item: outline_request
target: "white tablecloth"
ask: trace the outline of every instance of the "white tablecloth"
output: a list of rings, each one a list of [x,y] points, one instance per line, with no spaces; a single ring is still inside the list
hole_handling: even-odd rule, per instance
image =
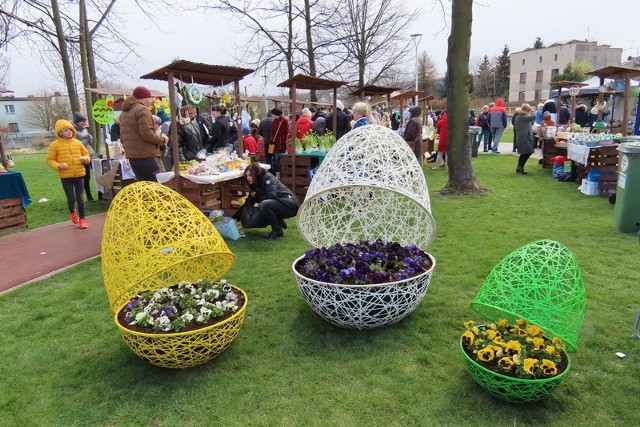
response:
[[[568,147],[568,155],[567,153],[568,158],[580,164],[584,165],[588,164],[588,161],[590,153],[590,149],[593,148],[585,145],[576,144],[569,142]]]
[[[180,176],[193,182],[199,184],[212,184],[240,178],[244,176],[244,169],[240,169],[212,175],[193,175],[180,173]],[[169,181],[175,177],[175,171],[159,173],[156,176],[159,183],[164,183]],[[260,163],[260,166],[264,169],[270,170],[270,165]]]

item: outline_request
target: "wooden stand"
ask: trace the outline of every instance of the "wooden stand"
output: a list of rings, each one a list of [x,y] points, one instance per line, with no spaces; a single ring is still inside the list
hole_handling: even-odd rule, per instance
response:
[[[181,190],[179,193],[201,210],[212,210],[219,209],[223,210],[226,216],[233,216],[241,206],[240,199],[249,194],[249,188],[245,185],[243,177],[213,184],[198,184],[181,177],[180,182]],[[175,177],[163,184],[173,189],[176,188]]]
[[[5,234],[17,230],[27,228],[27,223],[26,214],[22,204],[22,197],[14,197],[16,198],[0,199],[0,234]]]
[[[576,177],[579,183],[586,178],[592,168],[596,167],[600,170],[599,177],[599,195],[607,197],[612,193],[616,192],[617,182],[618,154],[616,145],[590,148],[589,154],[588,163],[584,165],[576,163]]]
[[[280,181],[292,190],[298,198],[300,202],[304,201],[311,179],[309,176],[309,170],[314,168],[320,163],[320,156],[308,155],[281,155],[280,160],[281,170]]]

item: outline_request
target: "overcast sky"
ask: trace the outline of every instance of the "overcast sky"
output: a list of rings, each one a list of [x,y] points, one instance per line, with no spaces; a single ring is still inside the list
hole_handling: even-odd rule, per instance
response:
[[[581,0],[577,2],[525,2],[509,0],[482,0],[474,2],[471,52],[471,64],[477,63],[485,55],[492,57],[499,56],[506,43],[512,53],[533,46],[536,37],[541,37],[545,45],[577,39],[585,39],[623,49],[623,58],[640,55],[640,34],[637,9],[634,2],[627,0]],[[242,39],[242,34],[237,32],[240,26],[220,17],[212,18],[201,13],[191,13],[178,16],[172,14],[160,23],[164,31],[159,31],[140,15],[132,13],[128,15],[129,27],[134,31],[127,37],[139,45],[139,51],[143,59],[131,72],[131,76],[113,75],[112,79],[131,87],[141,84],[166,92],[166,82],[141,80],[139,76],[168,64],[175,58],[218,65],[245,66],[233,59],[234,42]],[[443,21],[440,3],[432,0],[405,0],[410,7],[423,7],[422,15],[406,32],[408,44],[410,33],[423,33],[418,50],[429,52],[441,75],[446,71],[447,39],[450,31],[449,16]],[[12,66],[8,87],[18,96],[38,93],[51,88],[50,78],[38,65],[38,60],[9,49]],[[259,71],[256,76],[250,76],[241,81],[242,90],[252,94],[262,94],[264,82]],[[275,89],[276,81],[271,81],[266,92],[272,95],[281,89]],[[450,1],[442,0],[450,15]],[[64,87],[58,84],[58,90]]]

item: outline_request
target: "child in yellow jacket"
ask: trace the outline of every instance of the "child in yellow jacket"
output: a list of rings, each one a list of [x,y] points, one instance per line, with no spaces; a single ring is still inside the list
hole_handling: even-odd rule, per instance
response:
[[[73,125],[67,120],[58,120],[55,125],[55,135],[58,137],[50,144],[46,161],[51,168],[58,172],[67,200],[71,221],[74,224],[79,224],[79,229],[85,229],[88,227],[85,217],[85,208],[83,200],[83,196],[85,169],[84,165],[90,163],[90,156],[87,150],[79,140],[75,138],[76,131]],[[78,212],[74,208],[77,202]]]

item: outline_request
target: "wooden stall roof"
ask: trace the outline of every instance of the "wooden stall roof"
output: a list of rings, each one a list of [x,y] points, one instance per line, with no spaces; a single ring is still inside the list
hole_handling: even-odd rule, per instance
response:
[[[116,98],[124,96],[132,96],[133,89],[129,89],[125,91],[121,89],[114,90],[98,88],[86,88],[84,89],[96,94],[102,96],[106,96],[110,94]],[[150,89],[151,94],[155,97],[165,97],[168,95],[158,90]]]
[[[397,100],[401,100],[414,97],[417,95],[420,95],[424,93],[422,91],[410,90],[406,90],[408,91],[400,92],[394,95],[392,93],[391,99]]]
[[[300,100],[296,99],[296,104],[305,105],[311,105],[324,107],[328,107],[332,105],[332,103],[320,102],[314,102],[306,100]],[[286,103],[291,104],[292,100],[289,98],[268,97],[267,100],[276,103]]]
[[[335,89],[346,84],[346,82],[326,79],[315,77],[299,74],[298,74],[293,77],[278,84],[277,87],[287,87],[291,88],[295,83],[296,89],[309,89],[322,90]]]
[[[161,68],[141,76],[142,79],[151,79],[167,81],[167,75],[172,72],[175,78],[179,79],[185,82],[205,85],[218,86],[222,86],[241,79],[255,71],[256,70],[236,67],[205,64],[201,63],[197,63],[185,60],[178,60]]]
[[[352,92],[351,95],[359,97],[360,95],[366,96],[387,95],[399,90],[401,88],[394,88],[372,85],[367,85]]]
[[[424,102],[424,101],[428,102],[433,100],[437,98],[433,95],[429,95],[418,99],[418,102]]]
[[[585,74],[595,76],[602,78],[632,78],[640,76],[640,69],[634,68],[614,66],[608,66],[598,70],[590,71]]]

